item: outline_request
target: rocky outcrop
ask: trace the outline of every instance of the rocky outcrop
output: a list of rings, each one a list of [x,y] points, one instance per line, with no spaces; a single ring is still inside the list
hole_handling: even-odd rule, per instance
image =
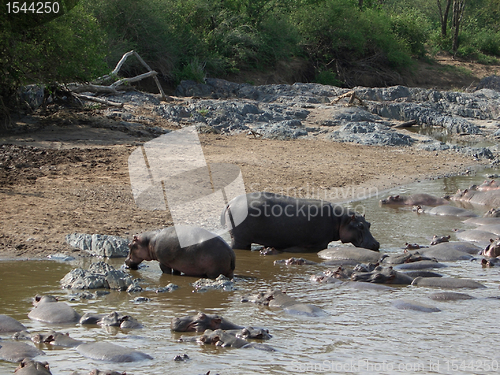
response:
[[[141,93],[127,93],[127,98],[111,97],[114,101],[127,101],[133,105],[144,106],[147,102],[155,116],[183,127],[195,124],[200,133],[213,133],[227,135],[243,133],[256,137],[284,140],[297,139],[322,139],[341,142],[402,147],[412,146],[429,151],[451,150],[479,158],[492,159],[499,151],[494,138],[500,136],[500,91],[495,90],[497,78],[491,77],[482,81],[475,92],[456,92],[398,86],[379,88],[356,87],[352,90],[312,83],[279,84],[255,86],[230,82],[220,79],[208,78],[202,84],[191,81],[182,81],[175,91],[179,99],[166,103]],[[148,118],[142,118],[122,108],[108,109],[108,116],[121,120],[117,124],[126,124],[124,131],[145,132],[137,123],[148,123],[147,130],[153,136],[155,122]],[[411,121],[419,127],[412,132],[394,126]],[[482,143],[481,147],[475,147],[473,143]],[[430,133],[424,129],[433,129]]]
[[[135,283],[131,275],[121,270],[117,270],[109,264],[102,262],[98,262],[90,265],[89,269],[76,268],[72,270],[61,279],[61,287],[67,289],[97,289],[102,288],[120,290],[125,290]]]
[[[89,234],[74,233],[66,235],[66,242],[71,246],[87,252],[96,257],[106,257],[110,258],[115,257],[126,257],[129,250],[128,245],[129,241],[123,238],[114,236],[95,234],[91,235]]]

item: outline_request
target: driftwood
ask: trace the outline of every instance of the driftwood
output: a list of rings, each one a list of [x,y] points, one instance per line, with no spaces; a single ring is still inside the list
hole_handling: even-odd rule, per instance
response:
[[[342,99],[348,97],[350,97],[350,99],[347,105],[348,106],[354,105],[354,101],[357,100],[359,101],[359,105],[365,106],[362,100],[357,96],[355,91],[353,90],[339,96],[331,102],[331,104],[335,104]]]
[[[253,135],[254,138],[262,137],[263,135],[260,133],[251,129],[250,129],[247,134],[248,135]]]
[[[393,128],[403,128],[410,127],[417,124],[417,120],[413,119],[414,120],[409,120],[409,121],[394,125]]]
[[[122,107],[123,107],[123,103],[119,103],[110,101],[106,99],[79,94],[75,94],[78,98],[103,104],[111,106]]]
[[[172,100],[172,98],[168,97],[164,92],[157,77],[157,72],[152,70],[146,62],[134,51],[129,51],[123,55],[113,71],[108,75],[99,78],[93,83],[80,85],[78,84],[71,84],[67,85],[68,89],[75,94],[79,94],[83,92],[91,92],[101,94],[116,94],[120,93],[121,86],[134,82],[136,82],[149,77],[153,77],[163,100]],[[130,78],[123,78],[116,81],[109,85],[104,85],[103,83],[116,78],[119,71],[128,57],[134,55],[139,61],[149,72]],[[91,100],[111,105],[117,105],[118,103],[111,104],[111,102],[94,100],[97,98],[92,97],[88,97],[84,100]]]

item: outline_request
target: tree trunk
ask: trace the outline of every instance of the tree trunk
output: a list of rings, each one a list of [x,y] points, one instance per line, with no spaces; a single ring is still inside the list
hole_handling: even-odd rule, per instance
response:
[[[443,38],[445,38],[447,33],[448,14],[452,3],[452,0],[447,0],[446,6],[444,12],[443,12],[441,4],[441,0],[437,0],[437,4],[438,6],[440,19],[441,27],[441,34]]]
[[[453,38],[452,50],[455,55],[457,51],[459,44],[458,40],[460,24],[463,18],[465,4],[465,0],[454,0],[453,5],[453,12],[452,27],[454,31]]]

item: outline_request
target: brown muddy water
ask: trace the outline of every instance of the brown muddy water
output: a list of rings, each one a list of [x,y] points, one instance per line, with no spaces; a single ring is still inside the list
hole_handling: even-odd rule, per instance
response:
[[[255,251],[237,251],[236,291],[194,292],[191,284],[196,278],[162,274],[156,262],[149,262],[147,267],[131,273],[142,280],[141,284],[146,291],[136,294],[114,292],[96,299],[71,301],[72,292],[60,289],[59,280],[74,267],[87,267],[98,259],[86,258],[68,262],[47,261],[0,261],[0,314],[8,314],[26,325],[31,332],[45,332],[51,329],[62,331],[79,340],[110,342],[150,354],[155,359],[132,363],[107,363],[84,358],[74,349],[41,347],[47,355],[36,358],[49,362],[53,374],[71,374],[74,370],[86,375],[91,369],[124,371],[134,375],[179,373],[186,374],[293,374],[301,373],[384,374],[478,374],[497,373],[500,361],[497,333],[500,299],[487,298],[500,296],[500,268],[482,268],[478,261],[448,262],[449,267],[437,270],[445,276],[471,278],[484,284],[488,288],[464,291],[478,299],[449,302],[436,302],[427,297],[438,289],[407,286],[388,291],[354,289],[350,284],[321,284],[310,282],[310,276],[325,269],[319,266],[274,266],[274,259],[286,259],[291,255],[264,256]],[[392,194],[406,194],[425,192],[441,196],[483,181],[487,173],[500,171],[480,171],[474,176],[464,176],[421,182],[383,192],[379,196],[348,204],[365,210],[367,219],[372,223],[372,233],[381,245],[381,252],[400,252],[406,242],[428,244],[433,235],[450,235],[456,240],[454,230],[471,228],[459,219],[417,214],[408,209],[379,207],[378,200]],[[170,332],[170,322],[173,317],[195,314],[199,311],[219,314],[238,325],[266,327],[273,337],[265,343],[275,348],[276,352],[203,346],[190,342],[176,342],[181,334]],[[127,331],[85,327],[78,325],[50,325],[28,319],[32,296],[36,294],[54,294],[81,313],[89,312],[106,313],[117,311],[134,316],[145,326],[141,329]],[[322,317],[291,316],[283,311],[240,301],[242,296],[269,288],[280,288],[299,301],[317,305],[328,313]],[[390,302],[400,299],[419,302],[440,308],[440,312],[428,313],[396,309]],[[0,360],[0,374],[12,374],[17,365]],[[177,291],[157,294],[153,291],[172,282],[180,286]],[[174,356],[187,354],[190,359],[182,362],[173,361]],[[115,267],[123,265],[123,259],[106,260]],[[149,297],[149,302],[134,303],[136,296]],[[302,254],[306,258],[321,262],[316,254]],[[473,207],[479,215],[485,211],[485,207]]]

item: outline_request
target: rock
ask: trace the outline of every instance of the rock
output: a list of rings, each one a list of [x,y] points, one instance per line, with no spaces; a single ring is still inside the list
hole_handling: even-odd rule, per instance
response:
[[[255,130],[265,138],[283,140],[295,139],[301,136],[307,136],[308,133],[306,129],[302,128],[302,123],[298,120],[286,120],[280,122],[260,127]]]
[[[175,284],[171,283],[170,283],[165,287],[156,288],[155,293],[158,293],[171,292],[176,290],[179,289],[179,286]]]
[[[91,235],[87,234],[74,233],[66,235],[66,242],[71,246],[88,252],[94,256],[103,257],[126,257],[129,250],[128,245],[129,241],[126,239],[114,236],[95,234]]]
[[[40,85],[33,84],[25,86],[18,88],[18,94],[20,98],[23,102],[28,104],[31,109],[34,110],[41,106],[43,103],[44,95],[44,91],[45,85]]]
[[[223,275],[219,275],[215,280],[204,278],[200,279],[196,281],[192,284],[196,291],[200,292],[204,292],[210,290],[218,290],[231,291],[236,289],[234,286],[234,282],[230,279]]]
[[[366,145],[377,145],[400,146],[410,146],[414,141],[412,137],[398,132],[392,129],[388,126],[376,123],[367,122],[361,121],[363,122],[354,122],[348,123],[340,128],[340,130],[331,132],[326,136],[327,139],[344,142],[351,142]]]
[[[94,289],[101,288],[121,290],[127,290],[128,287],[133,284],[133,279],[131,275],[121,270],[117,270],[113,267],[103,262],[98,262],[90,265],[89,269],[85,270],[81,268],[77,268],[72,270],[62,278],[60,282],[62,288],[75,289]]]
[[[486,89],[490,89],[495,90],[500,92],[500,77],[495,75],[491,76],[490,76],[482,78],[476,88],[476,90]]]

